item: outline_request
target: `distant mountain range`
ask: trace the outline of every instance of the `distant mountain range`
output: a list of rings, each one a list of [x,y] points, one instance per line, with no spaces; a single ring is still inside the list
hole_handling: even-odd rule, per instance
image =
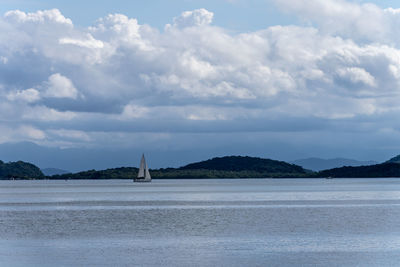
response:
[[[70,173],[71,173],[71,172],[64,170],[56,168],[45,168],[40,170],[42,171],[44,175],[48,176],[59,175]]]
[[[328,159],[314,158],[309,158],[305,159],[301,159],[293,161],[290,162],[290,163],[298,165],[306,169],[314,171],[318,171],[330,169],[337,168],[345,166],[363,166],[374,165],[378,163],[379,162],[373,161],[360,161],[351,159],[341,158]],[[399,160],[400,162],[400,157]]]

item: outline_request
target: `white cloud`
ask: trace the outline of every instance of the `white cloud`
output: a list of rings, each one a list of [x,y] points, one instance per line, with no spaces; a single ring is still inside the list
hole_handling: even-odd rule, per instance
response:
[[[76,118],[77,118],[77,114],[75,112],[67,111],[64,112],[55,110],[56,109],[46,107],[44,106],[36,105],[38,106],[30,106],[24,107],[24,111],[20,119],[25,120],[33,121],[37,121],[42,122],[40,121],[49,122],[70,121]]]
[[[202,9],[198,9],[191,11],[186,11],[181,14],[181,16],[174,18],[174,26],[182,28],[188,27],[201,26],[206,26],[212,23],[213,18],[214,14],[211,12],[205,9],[201,8]]]
[[[94,49],[99,48],[103,48],[104,46],[103,42],[99,40],[94,39],[92,35],[91,34],[87,34],[86,37],[86,39],[81,39],[65,38],[61,38],[59,41],[60,44],[67,44],[76,45],[81,47],[92,48]]]
[[[8,58],[3,56],[0,56],[0,62],[4,63],[2,64],[7,64],[8,62]]]
[[[372,75],[365,70],[361,68],[353,67],[346,67],[348,68],[343,68],[338,70],[338,74],[342,77],[349,80],[353,83],[363,83],[363,84],[368,86],[375,87],[376,86],[375,79]]]
[[[154,49],[150,41],[143,38],[142,34],[154,34],[154,30],[149,27],[144,25],[140,25],[136,19],[129,18],[122,14],[111,14],[107,16],[98,20],[95,26],[89,27],[89,31],[98,39],[104,39],[109,45],[107,49],[114,52],[117,47],[122,46],[134,47],[134,48],[146,51],[153,51]]]
[[[135,105],[129,104],[125,106],[121,115],[121,119],[125,119],[140,118],[146,117],[148,114],[150,109],[146,107]]]
[[[331,35],[336,35],[365,43],[370,42],[388,43],[394,45],[398,40],[400,13],[398,9],[389,8],[384,10],[372,3],[364,3],[362,4],[355,2],[343,0],[272,0],[281,8],[286,11],[297,15],[304,20],[317,24],[320,30],[324,33]]]
[[[44,96],[48,97],[59,98],[67,98],[76,99],[78,96],[78,91],[74,86],[71,80],[64,76],[58,73],[57,73],[50,76],[47,83],[47,88],[45,92],[44,91]]]
[[[63,129],[59,129],[57,130],[50,130],[47,132],[60,138],[63,138],[87,142],[91,141],[90,135],[82,131],[72,130]]]
[[[67,18],[64,17],[58,9],[51,9],[53,10],[36,11],[38,12],[30,13],[26,13],[18,10],[10,11],[6,12],[5,17],[6,19],[15,23],[40,23],[55,22],[61,24],[65,24],[71,26],[73,25],[71,20]]]
[[[17,132],[18,136],[19,134],[22,138],[26,137],[30,139],[31,140],[42,140],[46,138],[46,134],[41,130],[34,127],[30,125],[21,125],[16,132]]]
[[[72,21],[56,10],[29,13],[10,11],[0,21],[0,34],[5,37],[0,40],[0,96],[0,116],[19,125],[28,124],[45,134],[29,130],[39,140],[49,138],[55,142],[57,138],[64,139],[70,144],[82,134],[95,128],[110,134],[120,128],[135,131],[131,126],[138,122],[145,128],[155,132],[184,129],[194,125],[204,132],[213,131],[216,126],[204,123],[221,122],[228,123],[236,131],[257,127],[274,128],[259,122],[272,118],[285,123],[286,118],[300,118],[312,124],[319,124],[319,119],[337,120],[391,116],[397,112],[400,98],[400,51],[397,44],[398,29],[391,24],[399,18],[398,10],[380,8],[371,4],[359,4],[342,0],[280,1],[274,1],[284,9],[312,22],[311,26],[276,26],[258,31],[239,34],[212,25],[213,13],[204,9],[184,12],[162,31],[121,14],[111,14],[98,20],[95,25],[86,29],[73,27]],[[96,136],[89,135],[91,142],[96,143]]]
[[[13,101],[24,101],[29,103],[38,101],[40,98],[40,93],[36,89],[30,88],[30,89],[19,91],[12,92],[8,93],[7,98],[8,100]]]

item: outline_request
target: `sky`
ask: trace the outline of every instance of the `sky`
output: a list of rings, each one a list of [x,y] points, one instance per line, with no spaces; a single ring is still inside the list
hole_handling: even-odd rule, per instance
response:
[[[26,160],[44,167],[56,167],[76,171],[85,169],[137,165],[142,152],[147,154],[150,167],[179,166],[193,161],[227,155],[248,155],[289,161],[309,157],[333,158],[342,157],[364,160],[384,161],[400,153],[400,33],[400,4],[394,1],[300,0],[222,0],[120,1],[0,0],[0,151],[1,160]]]

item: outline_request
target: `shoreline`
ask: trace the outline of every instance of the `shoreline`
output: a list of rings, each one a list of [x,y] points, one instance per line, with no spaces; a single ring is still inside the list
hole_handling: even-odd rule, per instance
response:
[[[400,179],[400,177],[330,177],[332,178],[324,177],[266,177],[252,178],[244,177],[238,178],[234,177],[226,178],[211,178],[205,177],[207,178],[152,178],[152,180],[262,180],[266,179],[275,180],[287,180],[294,179],[298,180],[305,179],[313,179],[318,180],[322,179],[326,180],[349,179]],[[0,179],[0,181],[78,181],[82,180],[93,181],[99,181],[120,180],[133,181],[134,178],[109,178],[89,179],[85,178],[79,179],[81,178],[73,179],[45,179],[47,178],[41,179],[31,178],[23,179],[17,178],[19,179]]]

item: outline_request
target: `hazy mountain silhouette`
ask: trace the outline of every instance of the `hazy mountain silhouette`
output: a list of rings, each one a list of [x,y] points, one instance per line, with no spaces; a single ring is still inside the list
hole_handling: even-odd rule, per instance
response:
[[[289,162],[295,164],[301,166],[306,169],[315,171],[319,171],[329,169],[337,168],[345,166],[364,166],[377,164],[377,162],[373,161],[360,161],[351,159],[341,158],[328,159],[314,158],[309,158],[305,159],[301,159]]]
[[[56,168],[45,168],[40,170],[42,171],[44,175],[49,176],[56,175],[60,175],[70,173],[70,171],[68,171]]]
[[[202,158],[207,158],[212,152],[204,150],[193,153],[193,151],[146,150],[131,148],[68,148],[64,149],[53,147],[48,147],[42,146],[29,142],[20,142],[18,143],[8,143],[0,144],[0,160],[7,161],[18,161],[20,160],[33,163],[41,169],[52,168],[76,172],[94,169],[97,170],[103,170],[108,168],[129,167],[138,167],[142,153],[145,153],[150,168],[167,167],[176,167],[196,161]]]

